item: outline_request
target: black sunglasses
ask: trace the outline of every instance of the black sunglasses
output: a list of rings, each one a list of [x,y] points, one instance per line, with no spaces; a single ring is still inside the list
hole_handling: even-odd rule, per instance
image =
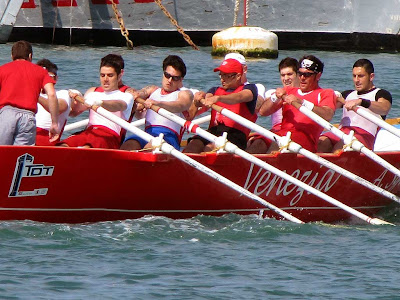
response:
[[[166,79],[168,79],[172,78],[173,81],[180,81],[182,78],[182,76],[174,76],[165,71],[163,72],[165,73],[163,73]]]
[[[312,76],[313,75],[318,74],[314,72],[309,73],[311,72],[298,72],[298,76],[300,77],[303,76],[307,78]]]

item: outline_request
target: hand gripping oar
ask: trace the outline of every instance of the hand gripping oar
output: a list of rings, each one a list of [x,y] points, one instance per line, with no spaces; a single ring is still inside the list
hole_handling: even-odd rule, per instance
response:
[[[299,110],[311,119],[318,124],[331,132],[344,141],[345,145],[357,151],[362,153],[371,159],[397,176],[400,177],[400,171],[395,167],[386,161],[376,154],[371,150],[366,147],[353,136],[346,134],[324,119],[304,106],[300,106]]]
[[[377,218],[372,218],[354,209],[310,186],[299,180],[276,168],[250,154],[242,150],[235,145],[227,141],[223,146],[226,151],[236,154],[258,166],[269,171],[295,185],[324,200],[369,223],[376,225],[384,225],[382,224],[393,225],[392,224]],[[218,142],[218,138],[212,134],[202,129],[197,125],[185,120],[174,114],[166,110],[155,105],[151,105],[151,109],[168,119],[188,129],[189,132],[195,133],[212,142]],[[136,98],[139,103],[144,103],[144,99]]]
[[[340,174],[394,201],[400,203],[400,198],[394,194],[387,191],[382,188],[375,185],[361,177],[329,161],[323,158],[312,152],[305,149],[300,145],[292,141],[288,140],[288,138],[280,136],[238,115],[227,109],[219,106],[213,103],[212,108],[223,115],[248,128],[266,137],[271,140],[276,142],[280,147],[285,148],[292,152],[300,154],[326,167],[331,169]]]
[[[373,114],[368,110],[365,108],[358,106],[357,106],[353,108],[354,112],[380,127],[385,129],[394,135],[395,135],[400,138],[400,130],[393,126],[389,124],[380,118]],[[343,104],[345,104],[345,101],[341,100],[338,100]]]
[[[159,147],[162,152],[173,156],[207,175],[232,189],[242,194],[277,213],[277,214],[294,223],[303,224],[304,222],[286,212],[261,198],[221,175],[203,165],[179,151],[172,146],[162,140]],[[94,105],[90,108],[95,111],[100,115],[115,123],[125,129],[130,131],[148,142],[157,140],[158,139],[145,132],[103,108]],[[84,99],[80,96],[76,96],[75,99],[83,103],[84,103]]]

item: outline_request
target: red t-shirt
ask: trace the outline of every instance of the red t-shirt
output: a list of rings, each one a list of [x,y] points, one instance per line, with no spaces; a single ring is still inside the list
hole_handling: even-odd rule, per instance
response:
[[[296,130],[305,133],[312,140],[316,143],[323,129],[323,128],[316,123],[298,110],[294,106],[290,105],[283,105],[283,116],[281,130],[286,131],[292,131]],[[317,106],[325,106],[330,107],[334,112],[336,107],[336,97],[333,90],[329,89],[323,89],[319,88],[312,91],[308,93],[302,93],[300,89],[295,87],[285,87],[287,94],[293,94],[299,98],[307,100],[311,102]]]
[[[5,64],[0,67],[0,108],[8,105],[19,108],[29,110],[36,113],[38,100],[41,89],[48,83],[54,83],[53,79],[48,74],[47,70],[26,60],[17,60]]]

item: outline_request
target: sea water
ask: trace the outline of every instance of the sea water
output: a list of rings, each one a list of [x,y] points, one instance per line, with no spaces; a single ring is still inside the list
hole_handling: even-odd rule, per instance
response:
[[[30,221],[0,222],[0,299],[400,299],[400,226],[399,208],[391,207],[382,213],[381,217],[399,226],[376,226],[360,223],[329,224],[313,223],[302,225],[251,216],[228,215],[220,217],[199,216],[185,221],[150,216],[139,219],[76,225],[42,223]],[[188,72],[184,81],[185,86],[205,90],[219,84],[219,79],[212,69],[220,64],[221,58],[210,57],[210,48],[205,47],[198,51],[188,48],[160,48],[145,46],[136,48],[132,51],[114,47],[95,48],[74,46],[34,45],[34,61],[46,57],[59,65],[58,89],[75,88],[83,92],[90,87],[99,85],[99,59],[109,53],[121,54],[125,60],[124,82],[137,89],[150,84],[160,84],[162,76],[162,61],[168,54],[178,54],[187,64]],[[278,60],[255,59],[248,61],[250,82],[265,84],[267,89],[279,86],[278,62],[287,55],[298,58],[305,54],[314,54],[326,64],[320,85],[341,91],[353,88],[351,66],[358,58],[368,58],[375,64],[375,85],[390,91],[393,97],[393,107],[388,118],[399,117],[400,84],[397,69],[400,64],[400,55],[387,53],[355,53],[301,50],[297,51],[280,51]],[[0,45],[0,64],[9,62],[11,44]],[[259,123],[269,127],[269,118],[260,118]],[[64,188],[73,188],[76,180],[72,178]],[[335,121],[340,120],[340,112],[336,112]]]

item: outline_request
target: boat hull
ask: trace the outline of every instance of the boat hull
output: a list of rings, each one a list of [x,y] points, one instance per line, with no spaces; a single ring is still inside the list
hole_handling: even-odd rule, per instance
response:
[[[148,215],[165,216],[171,218],[188,218],[198,215],[207,215],[218,216],[229,213],[246,214],[254,214],[281,219],[277,214],[173,157],[163,154],[125,152],[120,150],[80,149],[45,147],[0,146],[0,169],[2,173],[0,187],[0,220],[30,220],[63,223],[75,223],[131,219],[139,218]],[[196,160],[271,203],[306,222],[313,221],[336,222],[351,219],[349,214],[312,195],[265,170],[260,169],[241,158],[230,154],[211,154],[190,156]],[[299,155],[292,154],[260,155],[259,158],[344,203],[369,215],[374,215],[388,205],[391,201]],[[327,159],[346,168],[372,182],[396,194],[400,193],[400,183],[397,178],[379,166],[372,163],[363,155],[347,152],[340,155],[324,155]],[[400,168],[400,152],[387,152],[381,154],[391,163]]]
[[[263,1],[257,0],[249,2],[249,16],[246,24],[275,32],[278,36],[280,49],[310,47],[329,49],[397,50],[399,38],[398,34],[400,26],[400,0],[377,1],[371,0],[339,0],[335,1],[301,0],[285,0],[281,1],[271,0]],[[10,41],[25,39],[35,42],[72,43],[125,45],[125,40],[120,33],[120,28],[109,1],[91,0],[62,1],[42,0],[29,0],[24,3],[17,17]],[[214,33],[233,26],[235,1],[230,0],[202,1],[188,0],[184,1],[170,1],[162,3],[183,28],[198,45],[211,45],[211,38]],[[123,17],[125,26],[130,32],[134,44],[151,44],[164,46],[186,45],[182,37],[154,1],[137,1],[116,1]],[[240,7],[238,24],[243,23],[243,8]]]

